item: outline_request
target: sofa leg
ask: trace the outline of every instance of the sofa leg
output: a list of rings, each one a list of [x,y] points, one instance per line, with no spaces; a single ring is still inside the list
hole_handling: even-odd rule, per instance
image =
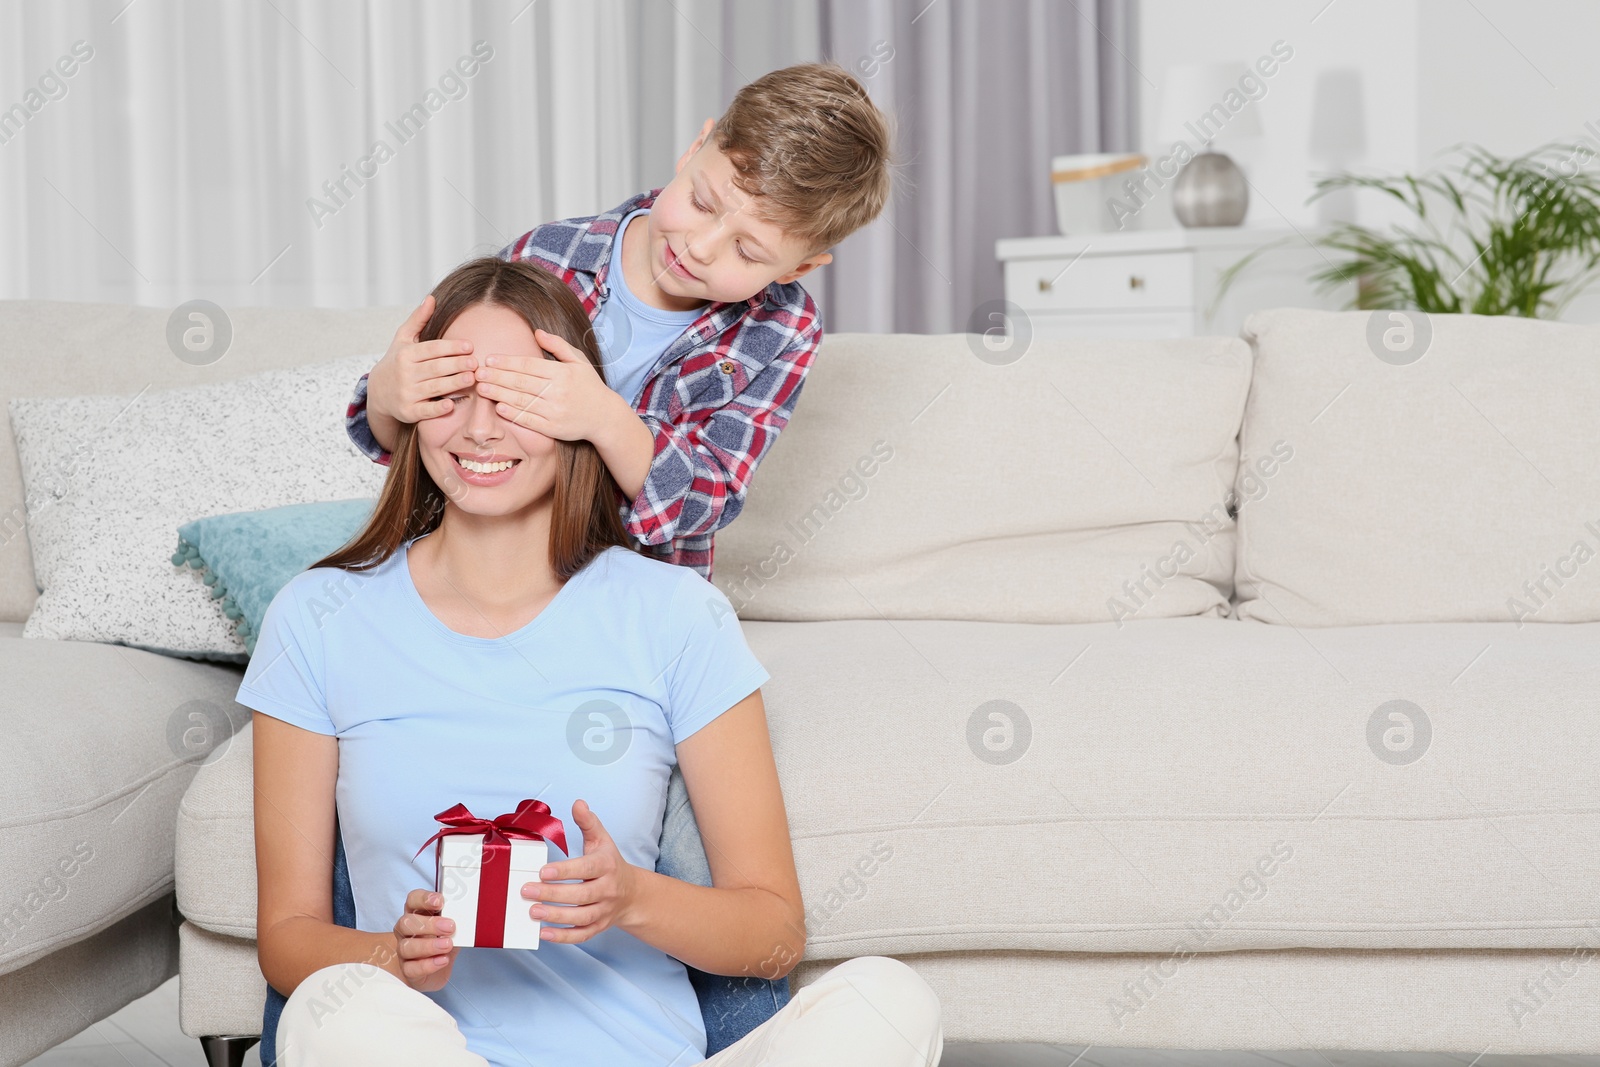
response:
[[[202,1044],[208,1067],[241,1067],[249,1049],[261,1039],[257,1036],[206,1036],[199,1039]]]

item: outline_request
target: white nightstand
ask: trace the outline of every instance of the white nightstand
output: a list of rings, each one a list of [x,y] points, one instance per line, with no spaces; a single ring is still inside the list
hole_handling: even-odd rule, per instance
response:
[[[1326,295],[1316,292],[1308,279],[1312,272],[1342,257],[1310,246],[1292,230],[1243,227],[1200,228],[1003,239],[996,242],[996,253],[1004,268],[1005,298],[1026,313],[1035,337],[1095,337],[1166,338],[1205,334],[1237,335],[1245,315],[1257,309],[1285,306],[1339,309],[1354,294],[1354,282]],[[1287,237],[1294,239],[1261,254],[1236,280],[1212,314],[1219,274],[1252,250]]]

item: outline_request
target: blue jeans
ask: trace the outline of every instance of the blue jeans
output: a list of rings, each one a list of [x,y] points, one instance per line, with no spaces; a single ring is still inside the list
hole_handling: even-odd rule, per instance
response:
[[[687,973],[699,1001],[706,1030],[708,1057],[739,1040],[777,1013],[791,999],[788,976],[773,980],[750,976],[739,977],[709,974],[686,965]],[[670,777],[657,871],[689,883],[710,887],[713,879],[680,769],[675,764]]]
[[[707,1057],[727,1047],[776,1014],[791,998],[787,976],[776,980],[710,974],[685,966],[699,1001],[707,1035]],[[675,765],[670,780],[657,872],[705,887],[712,884],[709,866],[681,773]],[[341,834],[336,823],[333,877],[333,909],[335,925],[355,928],[355,910]],[[263,1067],[274,1067],[276,1058],[275,1041],[279,1018],[287,998],[268,983],[259,1051]]]

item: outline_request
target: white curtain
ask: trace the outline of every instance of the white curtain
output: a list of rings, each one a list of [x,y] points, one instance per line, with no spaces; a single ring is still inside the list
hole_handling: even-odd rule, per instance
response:
[[[1050,231],[1048,155],[1131,144],[1116,54],[1129,46],[1119,0],[298,0],[0,0],[0,297],[127,302],[168,307],[200,296],[220,303],[343,306],[415,303],[442,273],[469,256],[493,251],[540,221],[601,210],[672,177],[674,161],[705,119],[718,115],[740,85],[774,68],[825,56],[853,69],[897,122],[901,160],[895,201],[886,216],[836,249],[839,261],[809,280],[829,330],[962,330],[971,307],[1000,294],[993,238]]]
[[[753,77],[796,59],[763,42],[790,40],[814,54],[816,14],[800,5],[760,5],[761,26],[726,18],[722,3],[648,0],[499,0],[477,3],[412,0],[233,0],[213,5],[164,0],[90,2],[0,2],[0,108],[22,106],[0,130],[0,296],[119,301],[166,307],[200,295],[221,303],[343,306],[414,302],[449,268],[471,254],[495,250],[539,221],[601,210],[670,177],[674,160],[704,119],[718,115],[740,72]],[[54,65],[79,42],[89,55],[68,78]],[[794,14],[811,33],[784,34],[781,23]],[[420,104],[420,132],[398,120]],[[739,53],[739,72],[721,57]]]

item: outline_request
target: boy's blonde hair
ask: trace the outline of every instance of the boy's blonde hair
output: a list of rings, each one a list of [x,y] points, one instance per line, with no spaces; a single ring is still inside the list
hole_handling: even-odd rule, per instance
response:
[[[714,127],[716,147],[728,157],[735,170],[734,184],[745,194],[763,198],[756,210],[766,219],[808,246],[810,255],[825,250],[876,218],[887,202],[890,188],[890,127],[886,117],[871,100],[861,82],[835,63],[808,63],[775,70],[742,87]]]

